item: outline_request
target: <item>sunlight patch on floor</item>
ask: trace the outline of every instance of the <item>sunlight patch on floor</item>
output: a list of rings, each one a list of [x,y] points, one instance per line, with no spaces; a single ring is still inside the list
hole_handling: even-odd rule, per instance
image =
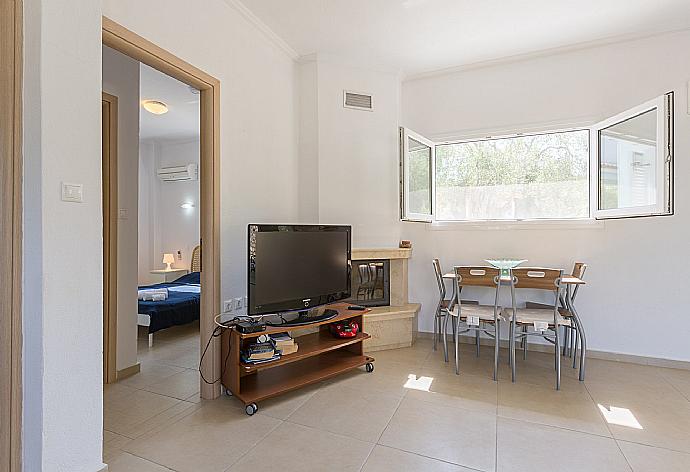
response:
[[[606,421],[610,424],[618,425],[636,429],[644,429],[629,409],[612,406],[607,408],[600,404],[597,404]]]
[[[424,391],[428,392],[431,385],[434,379],[431,377],[427,377],[423,376],[418,378],[415,374],[409,374],[408,379],[404,385],[404,388],[417,390]]]

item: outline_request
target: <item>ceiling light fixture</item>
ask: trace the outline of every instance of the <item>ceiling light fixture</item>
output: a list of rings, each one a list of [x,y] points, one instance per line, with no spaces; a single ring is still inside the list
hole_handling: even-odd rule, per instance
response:
[[[194,208],[195,205],[193,203],[189,202],[185,202],[181,204],[180,207],[184,209],[190,209]]]
[[[141,103],[144,109],[153,114],[160,115],[164,114],[168,112],[168,106],[164,103],[160,101],[156,100],[145,100]]]

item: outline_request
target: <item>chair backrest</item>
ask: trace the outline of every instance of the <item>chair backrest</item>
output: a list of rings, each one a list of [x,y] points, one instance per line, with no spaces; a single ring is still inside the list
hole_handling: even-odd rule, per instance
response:
[[[191,272],[201,272],[201,246],[197,245],[192,251],[192,255],[190,267]]]
[[[579,262],[575,262],[574,265],[573,270],[571,275],[580,279],[583,279],[588,267],[586,263]],[[580,285],[576,285],[572,292],[571,299],[574,301],[580,288]]]
[[[432,261],[434,269],[436,279],[439,291],[440,299],[444,301],[446,294],[445,286],[443,280],[443,274],[440,263],[439,259],[435,258]]]
[[[558,293],[561,287],[561,280],[563,273],[562,269],[539,268],[513,268],[511,271],[512,283],[515,288],[526,289],[548,290]]]
[[[587,264],[580,262],[575,262],[574,265],[571,275],[578,278],[583,279],[585,273],[587,269]]]
[[[497,287],[500,275],[500,269],[492,267],[476,266],[455,266],[454,270],[458,287],[469,286]]]

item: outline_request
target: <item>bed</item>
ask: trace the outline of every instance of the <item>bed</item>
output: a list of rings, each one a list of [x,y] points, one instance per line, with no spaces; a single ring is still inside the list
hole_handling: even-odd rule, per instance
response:
[[[199,252],[197,247],[193,252],[191,268],[192,272],[181,277],[172,282],[141,286],[138,290],[161,289],[167,289],[168,294],[166,300],[138,300],[138,325],[148,327],[148,343],[150,348],[153,344],[153,333],[174,326],[190,323],[200,318],[200,302],[201,294],[199,264]]]

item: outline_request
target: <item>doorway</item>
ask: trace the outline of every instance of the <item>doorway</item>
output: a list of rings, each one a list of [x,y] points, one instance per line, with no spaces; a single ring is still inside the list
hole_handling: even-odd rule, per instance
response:
[[[220,287],[219,220],[220,211],[219,204],[219,128],[220,84],[218,80],[164,50],[105,17],[102,24],[102,41],[104,45],[178,80],[200,91],[200,137],[199,141],[200,159],[199,179],[200,187],[200,200],[199,204],[200,218],[201,247],[199,252],[200,268],[201,295],[199,344],[202,348],[212,338],[207,352],[200,367],[205,378],[214,380],[220,378],[220,348],[218,340],[212,337],[214,326],[214,317],[220,306],[219,296]],[[220,393],[219,382],[208,384],[200,380],[200,396],[205,399],[216,398]],[[116,277],[116,273],[111,265],[104,268],[108,273],[108,278]],[[104,355],[109,358],[116,346],[108,345],[109,352]],[[113,327],[108,323],[103,329],[110,331]],[[104,186],[104,194],[110,193]],[[116,236],[111,233],[110,240]],[[107,338],[112,338],[109,332]]]

